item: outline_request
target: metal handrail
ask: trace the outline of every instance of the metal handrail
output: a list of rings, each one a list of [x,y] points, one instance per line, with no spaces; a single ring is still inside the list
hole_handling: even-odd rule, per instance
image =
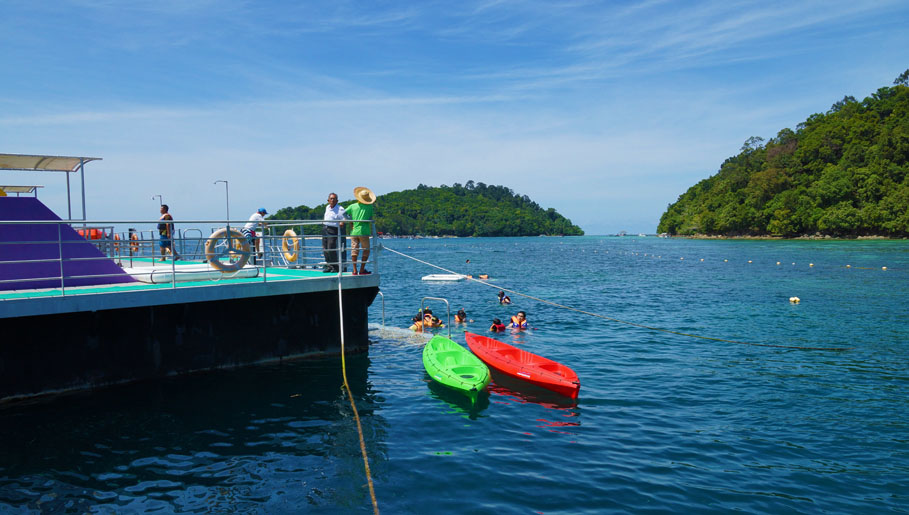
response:
[[[67,275],[64,266],[65,262],[87,262],[111,259],[122,265],[126,259],[133,266],[135,258],[158,259],[156,252],[157,230],[140,227],[156,226],[161,220],[68,220],[0,220],[0,226],[31,225],[57,225],[56,238],[47,240],[2,241],[0,245],[56,245],[56,256],[50,258],[0,261],[0,267],[13,264],[59,262],[59,276],[1,279],[0,284],[59,279],[60,295],[67,296],[71,286],[65,285],[69,280],[121,276],[116,274]],[[280,262],[281,253],[280,241],[283,236],[266,233],[256,238],[262,240],[263,258],[255,266],[261,270],[261,281],[268,282],[268,268],[315,268],[324,262],[321,257],[313,257],[312,253],[321,253],[321,235],[306,234],[305,226],[322,226],[327,222],[320,220],[271,220],[267,222],[272,230],[283,227],[295,227],[300,229],[300,246],[298,259],[295,263]],[[176,226],[172,249],[185,249],[194,243],[197,250],[192,253],[192,258],[198,258],[198,250],[209,238],[197,227],[178,227],[187,225],[216,224],[222,227],[231,223],[235,228],[244,225],[248,221],[204,220],[168,221]],[[62,227],[68,224],[74,231],[85,227],[102,229],[103,238],[62,240]],[[102,252],[103,256],[67,257],[64,252],[66,245],[86,243],[92,243]],[[371,224],[372,232],[368,247],[371,252],[367,261],[371,266],[374,273],[378,273],[379,243],[374,220],[368,220]],[[339,233],[337,237],[339,245],[336,263],[340,269],[352,263],[346,257],[346,234]],[[172,287],[177,288],[177,274],[181,273],[173,259],[169,259]],[[233,246],[232,239],[228,238],[228,245]],[[195,281],[186,286],[198,285]],[[125,230],[116,232],[118,226]],[[129,239],[134,234],[137,240]],[[383,299],[383,325],[384,321],[384,303]]]
[[[384,329],[385,325],[385,297],[383,292],[377,290],[377,294],[381,297],[382,303],[382,326]]]
[[[421,300],[421,306],[420,311],[423,312],[424,306],[426,300],[437,300],[441,301],[445,303],[447,308],[447,320],[448,336],[451,340],[451,324],[450,305],[447,299],[436,297],[423,297]]]

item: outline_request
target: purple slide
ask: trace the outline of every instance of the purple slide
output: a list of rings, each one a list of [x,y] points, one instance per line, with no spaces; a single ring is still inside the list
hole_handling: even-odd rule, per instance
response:
[[[0,281],[16,279],[29,279],[25,281],[0,282],[0,290],[13,290],[60,287],[60,261],[36,263],[8,263],[14,261],[46,259],[60,260],[60,246],[57,239],[62,240],[64,283],[66,287],[131,282],[136,281],[127,274],[112,260],[105,257],[103,253],[77,233],[71,226],[64,224],[4,224],[3,221],[16,220],[61,220],[54,213],[35,197],[0,197]],[[66,261],[71,258],[104,258],[95,260]],[[105,277],[78,277],[78,276],[112,274]]]

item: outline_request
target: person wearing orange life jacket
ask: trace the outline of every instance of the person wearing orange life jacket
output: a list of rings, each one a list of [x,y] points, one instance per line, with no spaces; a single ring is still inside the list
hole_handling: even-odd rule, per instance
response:
[[[421,332],[425,329],[438,328],[444,327],[444,325],[440,319],[428,313],[426,313],[421,319],[419,315],[412,317],[413,325],[409,328],[414,331]]]
[[[526,315],[524,311],[519,311],[516,315],[511,317],[511,328],[528,329],[528,323],[526,319]]]
[[[493,322],[489,330],[493,332],[503,332],[506,330],[506,326],[503,324],[499,318],[494,318]]]

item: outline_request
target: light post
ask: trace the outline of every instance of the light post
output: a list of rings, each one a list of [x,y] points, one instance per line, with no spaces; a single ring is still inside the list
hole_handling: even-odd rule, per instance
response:
[[[163,199],[162,195],[158,194],[160,195],[153,195],[151,198],[152,200],[157,197],[159,200],[159,206],[163,206]]]
[[[222,181],[225,185],[226,207],[226,211],[228,226],[229,230],[229,218],[230,220],[229,211],[229,188],[227,180],[216,180],[213,184],[222,183]]]

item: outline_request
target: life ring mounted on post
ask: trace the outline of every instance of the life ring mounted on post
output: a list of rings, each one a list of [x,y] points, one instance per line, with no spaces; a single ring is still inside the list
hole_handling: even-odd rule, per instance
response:
[[[282,248],[284,256],[288,262],[296,262],[300,245],[300,241],[296,233],[292,229],[288,229],[284,233],[282,240]]]
[[[228,235],[228,228],[221,228],[211,234],[205,244],[205,250],[206,258],[213,268],[223,272],[230,272],[239,270],[247,264],[250,254],[249,244],[241,233],[231,228]],[[229,258],[237,258],[236,261],[228,262],[223,262],[219,259],[225,255]],[[224,240],[226,246],[218,247],[219,240]]]

